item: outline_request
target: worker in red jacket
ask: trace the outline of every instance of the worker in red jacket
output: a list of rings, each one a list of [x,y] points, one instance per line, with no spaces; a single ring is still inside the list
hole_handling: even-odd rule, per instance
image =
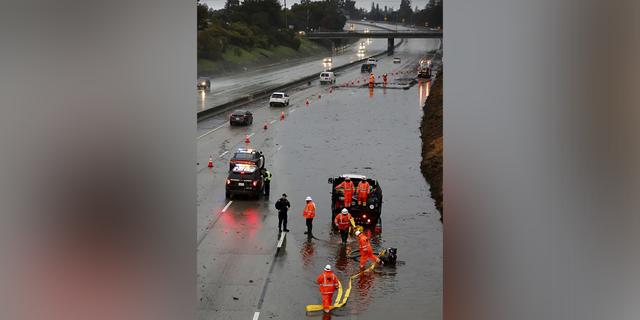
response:
[[[318,276],[317,281],[319,285],[319,291],[322,296],[323,306],[324,312],[329,313],[333,298],[334,291],[339,288],[339,282],[337,278],[332,271],[330,265],[326,265],[322,274]]]
[[[376,263],[383,264],[383,262],[374,255],[372,251],[372,248],[367,237],[360,231],[356,231],[355,233],[359,240],[360,260],[360,267],[363,268],[367,260],[370,259]]]
[[[350,179],[349,177],[346,177],[344,181],[336,187],[336,189],[343,188],[344,188],[344,207],[350,207],[352,201],[352,197],[355,190],[355,187],[353,183]]]

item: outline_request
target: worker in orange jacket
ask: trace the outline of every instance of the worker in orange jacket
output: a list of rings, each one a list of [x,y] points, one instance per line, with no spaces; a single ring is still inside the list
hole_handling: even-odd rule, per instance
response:
[[[372,251],[372,248],[367,237],[360,231],[356,231],[356,235],[359,240],[360,262],[360,267],[363,268],[367,260],[370,259],[379,264],[383,264],[383,262],[374,255]]]
[[[370,76],[369,87],[373,87],[375,81],[375,77],[372,73]]]
[[[343,244],[346,244],[348,238],[349,228],[352,224],[355,228],[355,224],[353,218],[346,208],[343,208],[340,214],[336,215],[335,220],[334,218],[334,223],[340,232]]]
[[[329,313],[333,298],[334,291],[339,288],[339,282],[337,278],[332,271],[330,265],[326,265],[322,274],[318,276],[317,281],[319,285],[319,291],[322,296],[323,306],[324,312]]]
[[[303,233],[308,235],[310,237],[312,237],[312,223],[313,219],[315,216],[315,205],[312,200],[311,196],[307,196],[306,201],[306,205],[304,209],[303,215],[306,219],[307,231]]]
[[[347,178],[340,184],[335,189],[344,188],[344,207],[350,207],[352,200],[353,195],[355,188],[349,177],[345,177]]]
[[[358,199],[358,205],[362,206],[366,206],[367,204],[367,200],[369,193],[370,188],[370,184],[364,179],[362,180],[361,180],[357,187]]]

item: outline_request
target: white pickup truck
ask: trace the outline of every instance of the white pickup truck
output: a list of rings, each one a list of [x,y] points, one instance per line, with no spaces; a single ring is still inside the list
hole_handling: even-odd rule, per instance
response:
[[[271,96],[269,102],[270,106],[278,105],[287,106],[289,105],[290,100],[289,95],[283,92],[274,92]]]
[[[367,64],[371,64],[372,65],[377,66],[377,59],[371,58],[370,58],[367,60]]]

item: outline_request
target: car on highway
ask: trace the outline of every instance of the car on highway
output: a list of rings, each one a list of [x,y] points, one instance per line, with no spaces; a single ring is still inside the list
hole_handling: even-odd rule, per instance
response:
[[[372,65],[377,67],[377,59],[373,58],[369,58],[367,61],[368,64]]]
[[[262,193],[264,186],[263,175],[258,167],[253,165],[249,165],[239,164],[229,171],[225,187],[225,196],[228,198],[232,198],[236,195],[247,195],[258,199]]]
[[[332,63],[332,59],[331,57],[327,57],[323,59],[323,63]]]
[[[366,22],[366,20],[364,19],[362,19],[361,22]]]
[[[283,92],[275,92],[270,96],[269,105],[272,106],[279,105],[284,106],[288,106],[290,103],[290,99],[289,95]]]
[[[393,63],[401,63],[401,58],[397,57],[394,57],[393,59]]]
[[[211,85],[210,78],[206,77],[199,77],[197,80],[197,88],[200,89],[200,88],[205,89],[210,88]]]
[[[364,33],[369,33],[369,29],[368,28],[364,28],[363,32],[364,30]]]
[[[360,42],[360,49],[364,49],[365,47],[365,43],[364,42]]]
[[[334,83],[337,81],[333,72],[322,72],[319,77],[319,80],[321,84],[330,83]]]
[[[250,111],[246,110],[236,110],[231,114],[230,119],[230,125],[234,125],[239,124],[247,125],[252,124],[253,120],[253,115]]]
[[[239,148],[234,154],[232,158],[230,159],[229,164],[229,170],[231,170],[237,165],[243,164],[244,165],[252,165],[256,166],[260,169],[264,168],[265,163],[265,159],[264,155],[260,152],[252,149]]]
[[[354,24],[350,24],[350,29],[352,30],[356,29],[355,28]]]
[[[367,72],[370,73],[372,72],[373,66],[369,64],[366,63],[361,66],[361,73]]]
[[[356,188],[360,182],[364,180],[368,182],[370,186],[368,198],[365,205],[357,205],[358,197],[357,192],[354,191],[351,201],[351,206],[347,208],[354,219],[357,225],[376,225],[380,220],[383,200],[381,188],[379,182],[375,179],[368,178],[364,175],[352,174],[343,174],[336,177],[332,177],[328,179],[328,183],[332,185],[331,200],[332,217],[331,221],[333,222],[337,214],[339,214],[344,207],[344,190],[336,189],[348,176]]]

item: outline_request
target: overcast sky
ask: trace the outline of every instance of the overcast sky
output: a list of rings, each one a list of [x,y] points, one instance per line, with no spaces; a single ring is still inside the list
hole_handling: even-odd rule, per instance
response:
[[[400,5],[400,0],[392,0],[372,1],[356,0],[356,8],[364,8],[368,11],[371,7],[371,3],[374,2],[382,7],[383,9],[386,4],[387,8],[392,6],[396,9],[398,9]],[[224,7],[226,0],[200,0],[200,4],[201,3],[207,4],[208,7],[216,9],[220,9]],[[428,0],[412,0],[412,7],[418,6],[421,11],[427,4]],[[300,0],[287,0],[287,6],[289,9],[292,5],[300,2]],[[284,0],[279,0],[282,5]]]

